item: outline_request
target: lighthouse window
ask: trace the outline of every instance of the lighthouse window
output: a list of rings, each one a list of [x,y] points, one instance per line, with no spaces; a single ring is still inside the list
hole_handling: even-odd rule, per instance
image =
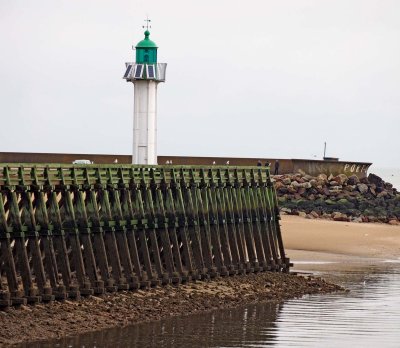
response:
[[[124,79],[128,78],[128,75],[129,77],[131,71],[132,65],[128,65],[128,66],[123,78],[126,78]]]
[[[141,64],[140,64],[136,65],[136,67],[134,77],[137,78],[142,78],[143,70],[143,65]]]
[[[154,65],[147,65],[147,77],[150,78],[155,78],[155,72]]]

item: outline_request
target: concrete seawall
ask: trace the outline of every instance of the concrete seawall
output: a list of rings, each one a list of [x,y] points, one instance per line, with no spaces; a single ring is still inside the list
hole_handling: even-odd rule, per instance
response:
[[[367,176],[367,172],[372,163],[367,162],[345,161],[325,160],[303,159],[258,158],[215,157],[175,156],[158,156],[158,164],[164,164],[168,161],[176,165],[204,165],[208,166],[214,163],[217,165],[225,165],[229,160],[229,165],[234,166],[255,166],[260,159],[263,165],[271,162],[271,173],[274,173],[274,164],[277,159],[280,161],[279,174],[283,174],[294,173],[301,170],[313,176],[320,174],[332,175],[345,174],[349,176],[354,174],[361,178]],[[132,159],[131,155],[83,154],[51,153],[6,152],[0,152],[0,163],[62,163],[69,164],[78,159],[87,159],[92,161],[96,164],[110,164],[117,160],[119,164],[128,164],[132,163]]]

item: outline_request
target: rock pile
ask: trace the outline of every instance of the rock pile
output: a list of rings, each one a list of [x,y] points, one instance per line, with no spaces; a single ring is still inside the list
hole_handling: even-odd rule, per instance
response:
[[[395,225],[400,224],[400,194],[393,185],[384,181],[377,175],[369,174],[368,178],[359,179],[355,174],[349,177],[343,174],[337,176],[321,174],[315,178],[303,172],[298,173],[273,176],[275,187],[278,195],[278,199],[282,214],[299,215],[310,219],[323,218],[339,221],[372,222],[381,222]]]

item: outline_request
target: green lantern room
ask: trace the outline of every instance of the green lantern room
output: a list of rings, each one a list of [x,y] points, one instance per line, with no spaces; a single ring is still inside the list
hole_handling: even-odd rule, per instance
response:
[[[138,43],[135,48],[136,48],[136,63],[139,64],[156,64],[157,62],[157,46],[153,41],[149,39],[150,33],[147,29],[144,33],[145,34],[145,38]]]

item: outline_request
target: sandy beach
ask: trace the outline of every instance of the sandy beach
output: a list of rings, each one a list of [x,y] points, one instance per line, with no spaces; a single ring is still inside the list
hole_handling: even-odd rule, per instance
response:
[[[390,265],[387,261],[400,262],[400,226],[392,226],[387,224],[369,223],[340,222],[320,219],[311,220],[296,216],[283,215],[282,220],[282,232],[286,249],[287,255],[294,264],[293,271],[313,274],[323,272],[325,280],[337,282],[337,278],[333,279],[325,274],[348,271],[362,270],[371,273],[378,263],[380,269]]]
[[[400,259],[400,226],[392,226],[387,224],[342,222],[318,219],[312,220],[296,216],[282,215],[282,232],[285,246],[289,257],[293,258],[298,255],[304,255],[308,250],[314,258],[318,255],[322,258],[326,258],[325,253],[330,254],[334,254],[341,259],[348,257],[381,258],[384,259]]]

